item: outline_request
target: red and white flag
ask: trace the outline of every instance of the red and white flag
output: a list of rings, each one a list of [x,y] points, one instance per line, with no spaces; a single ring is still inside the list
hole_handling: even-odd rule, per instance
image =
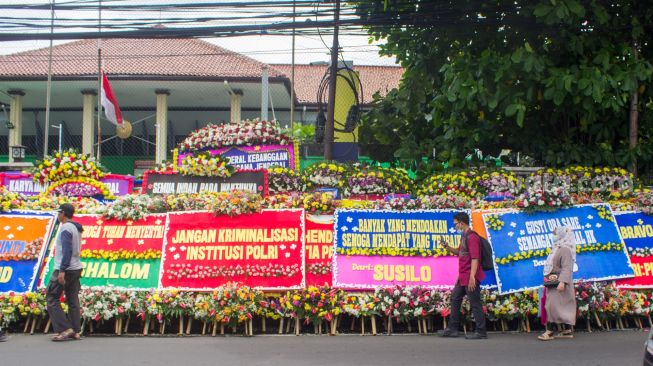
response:
[[[123,121],[122,115],[116,98],[113,92],[106,74],[102,70],[102,84],[101,99],[101,103],[105,112],[105,116],[109,121],[118,126],[122,125]]]

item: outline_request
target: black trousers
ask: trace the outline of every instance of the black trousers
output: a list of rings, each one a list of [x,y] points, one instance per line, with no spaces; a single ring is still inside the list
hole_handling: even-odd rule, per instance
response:
[[[452,331],[458,331],[460,325],[461,307],[464,296],[467,295],[470,302],[476,326],[476,332],[484,335],[487,333],[484,315],[481,302],[480,288],[479,284],[474,291],[468,291],[465,286],[461,286],[458,281],[451,294],[451,310],[449,328]]]
[[[60,333],[71,328],[77,333],[81,333],[81,319],[79,297],[80,287],[81,289],[80,280],[82,270],[65,271],[65,285],[59,284],[57,280],[59,271],[55,270],[50,279],[47,289],[47,310],[52,322],[53,328],[56,333]],[[65,292],[65,297],[68,308],[68,315],[65,314],[60,304],[60,296]]]

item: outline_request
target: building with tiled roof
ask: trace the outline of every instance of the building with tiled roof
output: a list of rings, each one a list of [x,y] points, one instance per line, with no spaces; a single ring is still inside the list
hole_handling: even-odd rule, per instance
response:
[[[108,39],[101,42],[103,69],[108,76],[125,118],[133,123],[133,138],[122,140],[115,138],[102,144],[102,156],[123,155],[147,157],[159,152],[158,161],[191,131],[210,123],[262,117],[263,70],[267,70],[268,91],[268,118],[275,118],[283,124],[289,124],[291,101],[291,65],[269,65],[202,40],[192,39]],[[98,88],[98,40],[82,40],[53,46],[50,125],[63,125],[65,147],[82,147],[86,151],[94,151],[93,145],[97,134],[95,111],[98,102],[95,92]],[[27,146],[27,155],[42,155],[43,148],[49,48],[0,56],[0,103],[6,106],[7,118],[0,108],[0,119],[9,119],[13,123],[0,123],[0,155],[8,150],[8,145],[19,144]],[[295,121],[314,123],[319,83],[327,69],[327,65],[295,65]],[[382,94],[398,86],[403,69],[396,67],[354,65],[353,69],[360,74],[364,103],[370,102],[373,94],[378,91]],[[115,127],[105,120],[100,123],[103,141],[114,137]],[[57,131],[50,127],[49,150],[57,148]],[[156,140],[157,130],[165,136],[165,145]],[[22,113],[11,112],[12,108]]]

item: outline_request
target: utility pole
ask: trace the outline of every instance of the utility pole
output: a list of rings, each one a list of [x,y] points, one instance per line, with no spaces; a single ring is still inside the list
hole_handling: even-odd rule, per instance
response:
[[[329,82],[329,94],[327,114],[324,136],[324,156],[325,160],[333,160],[334,125],[335,106],[336,88],[336,84],[338,67],[337,63],[338,59],[339,43],[338,41],[339,27],[340,0],[335,0],[334,27],[333,45],[331,51],[330,79]]]

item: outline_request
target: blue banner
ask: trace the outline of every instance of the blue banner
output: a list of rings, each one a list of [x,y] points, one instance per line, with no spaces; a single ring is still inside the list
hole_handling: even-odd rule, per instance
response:
[[[573,276],[574,280],[591,281],[619,279],[634,276],[627,253],[609,205],[602,204],[576,206],[551,212],[540,212],[531,214],[517,211],[494,214],[484,214],[483,218],[493,250],[498,285],[501,293],[516,292],[541,287],[543,280],[543,266],[554,239],[553,229],[560,226],[569,226],[573,229],[577,244],[577,256]]]
[[[359,267],[366,257],[396,258],[392,264],[411,266],[415,257],[427,261],[426,265],[432,268],[430,277],[426,286],[443,287],[452,287],[456,282],[458,271],[457,259],[445,250],[439,243],[443,240],[453,247],[459,247],[461,234],[456,232],[453,222],[454,215],[459,212],[466,212],[471,217],[470,210],[442,210],[397,211],[385,210],[338,210],[335,214],[334,232],[335,240],[335,257],[346,256],[358,260]],[[494,273],[487,271],[483,286],[496,286]],[[334,274],[338,275],[338,259],[334,263]]]
[[[651,255],[653,251],[653,215],[647,215],[641,212],[627,212],[623,213],[615,213],[615,217],[617,221],[622,238],[624,241],[630,255]]]

